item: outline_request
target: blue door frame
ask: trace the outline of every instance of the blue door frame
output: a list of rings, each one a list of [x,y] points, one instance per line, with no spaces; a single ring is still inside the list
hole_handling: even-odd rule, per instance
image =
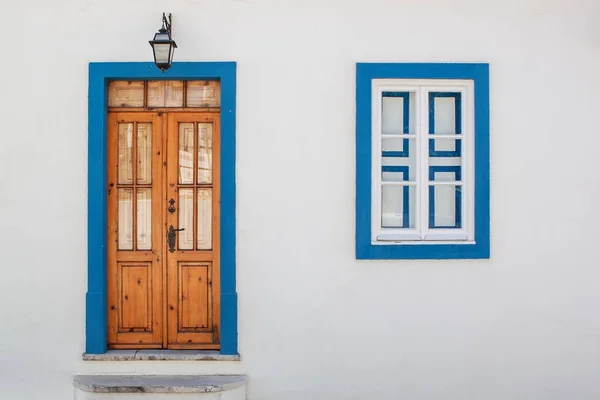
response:
[[[237,308],[236,275],[235,177],[236,67],[236,62],[186,62],[176,63],[163,75],[152,62],[89,63],[88,124],[88,288],[86,296],[86,354],[101,354],[107,352],[107,256],[106,252],[107,230],[107,120],[108,111],[107,100],[107,85],[110,80],[155,80],[218,79],[221,83],[221,209],[220,235],[221,249],[221,355],[237,355]]]

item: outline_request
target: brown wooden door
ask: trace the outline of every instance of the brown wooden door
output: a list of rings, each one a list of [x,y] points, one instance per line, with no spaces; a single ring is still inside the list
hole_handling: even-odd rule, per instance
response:
[[[219,349],[220,300],[219,273],[219,112],[109,112],[108,191],[109,202],[108,217],[108,282],[109,348],[172,348]]]
[[[174,207],[168,212],[165,229],[175,238],[167,248],[168,300],[168,348],[218,348],[220,311],[219,246],[219,130],[219,119],[216,113],[191,114],[186,113],[170,113],[168,119],[167,199]]]
[[[153,348],[162,346],[163,330],[163,282],[162,251],[163,247],[161,198],[162,194],[161,154],[163,125],[163,118],[157,113],[110,113],[109,118],[108,202],[109,210],[107,255],[108,261],[108,303],[109,343],[114,349],[133,346],[137,348]]]

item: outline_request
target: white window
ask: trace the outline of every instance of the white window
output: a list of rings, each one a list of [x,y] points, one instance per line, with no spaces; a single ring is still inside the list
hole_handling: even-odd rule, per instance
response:
[[[453,80],[372,79],[372,93],[371,219],[371,243],[380,245],[393,244],[411,244],[474,243],[474,85],[472,80]]]

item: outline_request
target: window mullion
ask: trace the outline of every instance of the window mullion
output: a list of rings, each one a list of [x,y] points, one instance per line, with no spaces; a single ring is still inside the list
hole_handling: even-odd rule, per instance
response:
[[[428,123],[428,116],[427,91],[425,87],[420,87],[418,91],[419,102],[418,113],[419,122],[418,126],[419,132],[419,146],[417,163],[419,167],[417,176],[418,182],[419,197],[418,202],[419,210],[418,214],[419,222],[419,232],[421,239],[425,238],[427,230],[429,205],[428,192],[428,134],[429,130]]]

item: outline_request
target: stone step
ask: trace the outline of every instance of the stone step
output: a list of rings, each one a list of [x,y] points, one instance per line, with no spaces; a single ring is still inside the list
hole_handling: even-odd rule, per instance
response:
[[[144,398],[150,400],[245,400],[245,375],[108,375],[76,375],[73,381],[75,388],[75,400],[131,400]]]

